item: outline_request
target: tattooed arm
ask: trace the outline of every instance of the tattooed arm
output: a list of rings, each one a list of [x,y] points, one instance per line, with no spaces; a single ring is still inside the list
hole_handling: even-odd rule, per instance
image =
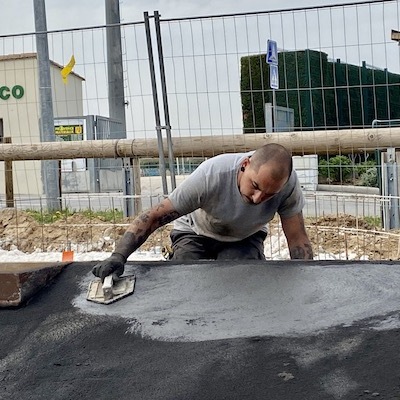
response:
[[[169,199],[164,199],[162,202],[150,209],[138,215],[134,220],[118,243],[115,252],[121,254],[127,258],[146,241],[150,234],[160,227],[172,221],[181,216],[174,208]]]
[[[286,237],[289,249],[291,259],[302,259],[306,260],[309,259],[313,260],[313,252],[312,247],[305,229],[303,216],[301,212],[289,218],[281,218],[282,226],[284,232]]]
[[[107,276],[114,273],[118,275],[122,275],[127,258],[146,241],[150,234],[160,227],[172,221],[181,216],[174,208],[169,199],[164,199],[162,202],[137,216],[128,228],[118,243],[115,250],[109,258],[94,266],[92,270],[93,274],[99,277],[103,280]]]

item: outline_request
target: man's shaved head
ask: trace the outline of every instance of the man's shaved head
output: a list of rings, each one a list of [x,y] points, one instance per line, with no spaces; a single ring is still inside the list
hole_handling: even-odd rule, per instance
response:
[[[275,143],[271,143],[263,146],[255,151],[251,158],[250,166],[257,172],[262,165],[267,164],[274,172],[274,178],[279,179],[286,177],[288,180],[292,171],[292,157],[286,148],[280,145]]]

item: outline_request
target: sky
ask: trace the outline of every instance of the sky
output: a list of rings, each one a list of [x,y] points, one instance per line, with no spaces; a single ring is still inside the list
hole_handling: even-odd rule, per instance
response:
[[[147,11],[151,14],[155,10],[160,12],[162,18],[190,17],[234,13],[264,11],[327,5],[337,5],[349,3],[349,1],[331,0],[251,0],[245,1],[237,0],[128,0],[120,0],[120,6],[121,18],[123,22],[143,21],[143,12]],[[87,26],[101,25],[105,23],[104,0],[49,0],[45,1],[48,30],[65,29]],[[0,0],[1,17],[0,35],[34,32],[33,0]],[[364,0],[353,0],[352,3],[359,3]]]

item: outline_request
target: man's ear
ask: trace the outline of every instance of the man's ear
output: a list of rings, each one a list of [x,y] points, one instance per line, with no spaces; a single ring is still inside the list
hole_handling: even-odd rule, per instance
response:
[[[250,163],[250,157],[247,157],[244,161],[242,165],[245,167],[248,167]]]

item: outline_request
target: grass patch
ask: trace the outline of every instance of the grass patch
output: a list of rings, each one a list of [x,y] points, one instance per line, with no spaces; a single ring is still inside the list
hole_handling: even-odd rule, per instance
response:
[[[112,210],[98,211],[88,210],[84,210],[77,213],[88,218],[97,218],[102,220],[106,222],[121,222],[123,218],[123,212],[119,210],[116,209]]]
[[[41,211],[29,209],[25,210],[28,215],[35,219],[38,223],[43,224],[50,224],[59,220],[66,219],[75,215],[81,216],[85,219],[92,219],[96,218],[101,220],[105,222],[110,222],[117,223],[122,221],[123,217],[123,212],[115,209],[116,210],[94,211],[89,209],[77,211],[66,208],[60,211],[55,211],[51,212],[45,211]]]
[[[382,221],[380,217],[366,216],[362,218],[364,219],[364,221],[369,224],[373,226],[378,228],[382,227]]]

